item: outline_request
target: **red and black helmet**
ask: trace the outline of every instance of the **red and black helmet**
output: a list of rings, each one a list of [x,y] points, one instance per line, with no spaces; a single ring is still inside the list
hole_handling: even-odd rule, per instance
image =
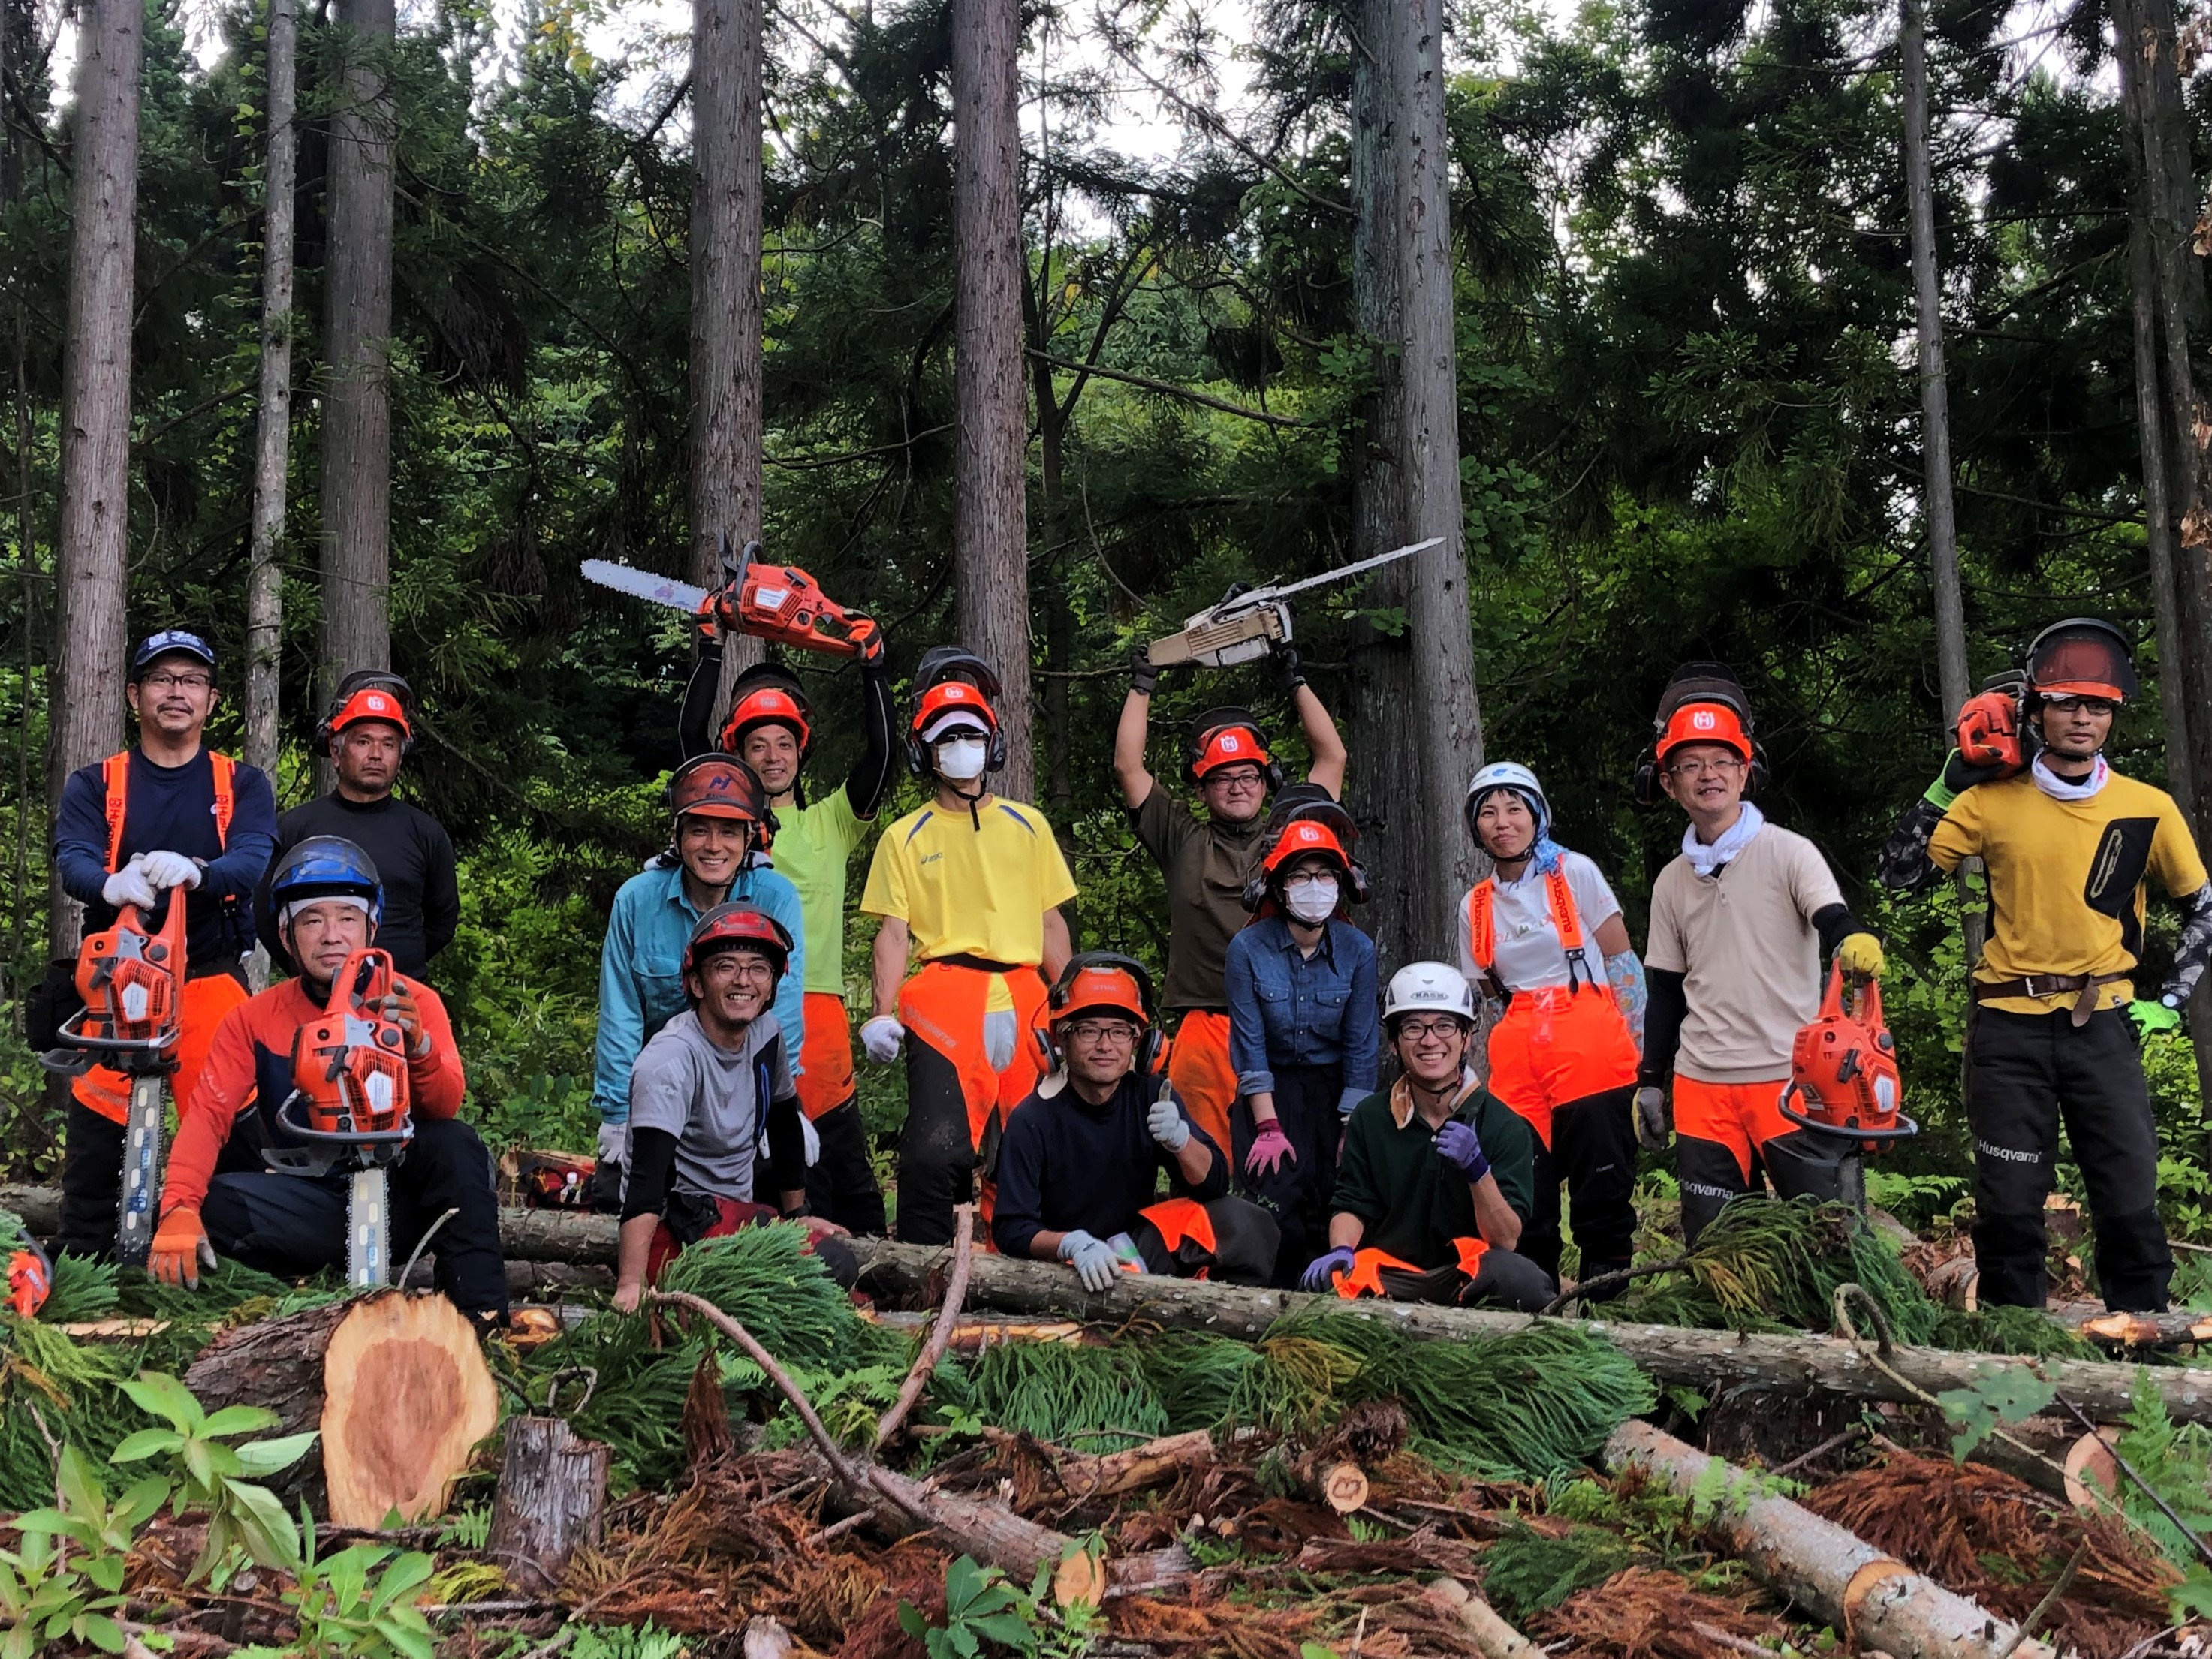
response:
[[[2092,696],[2121,703],[2135,696],[2140,690],[2128,639],[2116,626],[2098,618],[2074,617],[2053,624],[2037,635],[2027,653],[2027,676],[2033,690],[2041,697]]]
[[[744,672],[732,684],[731,711],[720,735],[720,748],[733,756],[740,751],[745,735],[759,726],[773,724],[784,726],[792,732],[799,745],[800,766],[805,766],[811,750],[811,708],[798,679],[790,672],[774,663],[761,663]]]
[[[789,933],[773,918],[750,904],[726,902],[706,912],[696,925],[686,945],[680,966],[686,975],[696,971],[708,957],[725,951],[739,950],[757,952],[769,959],[775,979],[779,982],[787,970],[793,944]]]
[[[688,815],[727,818],[748,823],[754,826],[755,847],[767,851],[779,826],[764,785],[751,766],[730,756],[718,753],[697,756],[680,765],[672,775],[665,794],[672,817],[679,820]]]

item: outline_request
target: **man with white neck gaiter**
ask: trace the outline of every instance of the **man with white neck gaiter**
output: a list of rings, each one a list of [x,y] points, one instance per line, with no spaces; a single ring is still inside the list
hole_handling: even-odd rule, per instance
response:
[[[1894,889],[1923,890],[1975,855],[1985,860],[1991,902],[1991,938],[1972,976],[1966,1038],[1966,1107],[1975,1137],[1978,1291],[1984,1304],[2041,1307],[2046,1297],[2044,1201],[2052,1187],[2062,1118],[2091,1201],[2099,1285],[2109,1309],[2163,1310],[2173,1263],[2156,1204],[2158,1140],[2140,1055],[2140,1036],[2174,1027],[2212,952],[2212,884],[2185,821],[2168,793],[2114,772],[2102,754],[2119,707],[2139,689],[2124,636],[2103,621],[2075,617],[2047,628],[2030,647],[2021,731],[2022,769],[1973,766],[1954,749],[1940,777],[1900,821],[1881,857],[1881,879]],[[2155,876],[2185,913],[2171,975],[2154,1000],[2136,1000],[2132,977],[2141,963],[2148,878]]]

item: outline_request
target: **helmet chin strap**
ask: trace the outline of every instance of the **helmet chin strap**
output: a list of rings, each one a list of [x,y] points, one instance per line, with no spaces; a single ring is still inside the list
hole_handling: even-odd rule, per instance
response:
[[[979,802],[988,792],[988,773],[979,773],[975,778],[968,781],[975,785],[972,793],[960,781],[952,779],[939,771],[935,774],[939,788],[948,790],[969,806],[972,826],[980,833]]]

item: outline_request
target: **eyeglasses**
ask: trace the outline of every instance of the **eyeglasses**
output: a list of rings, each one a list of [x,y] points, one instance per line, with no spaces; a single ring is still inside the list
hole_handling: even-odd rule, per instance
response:
[[[722,952],[709,959],[705,970],[710,977],[767,981],[772,977],[772,969],[768,962],[734,952]]]
[[[1741,758],[1731,756],[1716,759],[1685,759],[1674,763],[1671,769],[1676,776],[1693,780],[1702,777],[1709,771],[1719,775],[1727,775],[1742,770],[1746,763]]]
[[[212,678],[203,674],[187,673],[163,673],[146,675],[140,684],[158,692],[173,689],[187,690],[206,690],[213,685]]]
[[[2097,715],[2109,715],[2114,712],[2116,706],[2112,701],[2104,697],[2087,696],[2069,696],[2045,699],[2045,706],[2069,714],[2078,711]]]
[[[1108,1020],[1079,1020],[1065,1028],[1066,1036],[1072,1041],[1085,1042],[1106,1042],[1133,1045],[1138,1036],[1137,1027],[1125,1021]]]
[[[1257,769],[1237,768],[1233,769],[1218,769],[1208,774],[1205,781],[1210,785],[1218,785],[1227,789],[1242,791],[1260,788],[1264,781]]]
[[[1462,1032],[1466,1027],[1459,1021],[1449,1018],[1429,1020],[1407,1019],[1398,1026],[1399,1038],[1419,1043],[1432,1040],[1443,1041]]]

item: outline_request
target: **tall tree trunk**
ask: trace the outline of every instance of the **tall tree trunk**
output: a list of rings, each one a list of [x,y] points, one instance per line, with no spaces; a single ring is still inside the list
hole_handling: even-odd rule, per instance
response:
[[[1414,669],[1413,734],[1420,768],[1419,809],[1429,840],[1414,915],[1425,954],[1442,954],[1453,934],[1455,905],[1473,877],[1474,851],[1458,830],[1466,783],[1481,763],[1484,744],[1474,659],[1461,479],[1455,359],[1455,265],[1451,221],[1442,0],[1398,0],[1396,26],[1389,37],[1404,111],[1397,143],[1397,225],[1404,252],[1400,269],[1404,336],[1401,437],[1407,534],[1413,541],[1440,537],[1441,545],[1413,557],[1411,633]]]
[[[726,534],[734,551],[761,536],[763,438],[762,302],[763,213],[763,7],[760,0],[694,0],[692,88],[694,177],[690,241],[692,280],[690,374],[692,414],[690,499],[692,580],[711,589],[723,581],[720,548]],[[762,641],[740,635],[724,641],[722,695],[716,713],[716,730],[734,677],[762,659]]]
[[[1941,698],[1947,720],[1954,719],[1971,693],[1954,511],[1947,376],[1934,215],[1929,88],[1923,0],[1902,0],[1900,36],[1903,93],[1903,138],[1909,210],[1911,259],[1914,278],[1923,451],[1923,522],[1929,546]],[[1986,911],[1978,906],[1972,884],[1981,862],[1974,859],[1962,867],[1955,878],[1968,963],[1978,963],[1986,940]]]
[[[274,778],[277,760],[282,629],[282,544],[286,518],[289,429],[292,397],[291,368],[296,136],[295,123],[296,19],[295,0],[270,0],[267,52],[267,137],[258,410],[247,598],[245,759]]]
[[[51,696],[50,797],[56,799],[69,773],[114,750],[119,738],[126,650],[127,552],[131,324],[134,301],[135,218],[143,14],[142,0],[88,0],[80,15],[71,203],[73,218],[60,432],[60,506],[58,532],[58,655]],[[82,915],[78,906],[60,901],[57,884],[48,921],[54,955],[74,953]]]
[[[1352,89],[1352,273],[1356,324],[1371,354],[1373,381],[1354,442],[1354,556],[1369,556],[1408,541],[1401,451],[1402,320],[1394,147],[1404,113],[1389,52],[1398,0],[1362,0],[1357,15]],[[1418,896],[1432,827],[1419,810],[1420,763],[1416,745],[1406,740],[1406,720],[1415,696],[1411,632],[1390,635],[1364,627],[1352,648],[1349,689],[1349,804],[1364,832],[1361,849],[1374,896],[1358,920],[1375,935],[1386,963],[1401,962],[1425,954]],[[1364,592],[1372,608],[1411,611],[1413,574],[1402,561],[1377,571]]]
[[[955,349],[957,427],[954,499],[955,629],[960,642],[994,665],[1006,688],[1000,709],[1009,758],[991,787],[1009,797],[1028,800],[1034,793],[1025,483],[1026,409],[1022,373],[1024,259],[1019,209],[1018,82],[1019,13],[1015,0],[954,0],[951,79],[955,123]]]
[[[327,390],[323,399],[320,477],[323,675],[325,695],[345,673],[390,667],[390,348],[396,112],[388,78],[395,38],[394,0],[340,0],[343,68],[330,135],[328,234],[325,284]],[[326,760],[317,769],[326,788],[331,778]]]
[[[2151,355],[2158,368],[2158,423],[2143,432],[2144,446],[2166,445],[2172,467],[2155,470],[2170,523],[2171,582],[2156,580],[2160,539],[2152,537],[2154,613],[2159,616],[2161,678],[2179,681],[2182,741],[2176,750],[2169,728],[2169,780],[2201,846],[2212,840],[2212,501],[2208,501],[2206,441],[2212,421],[2196,388],[2190,345],[2204,313],[2203,263],[2191,253],[2196,195],[2170,0],[2115,0],[2114,13],[2122,96],[2133,118],[2132,162],[2140,161],[2137,215],[2143,220],[2149,290],[2155,297],[2155,328],[2142,316],[2143,289],[2138,286],[2137,364]],[[2199,998],[2188,1011],[2200,1090],[2208,1123],[2212,1125],[2212,998]],[[2146,516],[2152,511],[2153,470],[2146,466]],[[2155,334],[2156,351],[2147,352],[2147,335]],[[2170,657],[2166,649],[2169,627],[2175,647]]]

